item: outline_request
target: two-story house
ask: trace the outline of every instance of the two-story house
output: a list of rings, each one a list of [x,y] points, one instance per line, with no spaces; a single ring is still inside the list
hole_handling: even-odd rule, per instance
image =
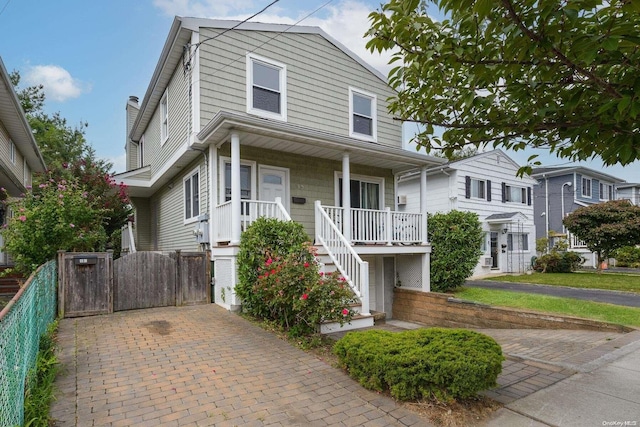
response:
[[[46,169],[44,162],[24,113],[4,64],[0,57],[0,187],[4,188],[8,197],[19,197],[32,185],[32,173],[37,172],[42,172]],[[0,235],[0,266],[11,265],[11,257],[3,251],[4,243]],[[5,204],[0,201],[0,225],[5,224],[7,219],[12,213],[7,211]]]
[[[615,185],[615,199],[620,200],[629,200],[633,204],[640,207],[640,183],[620,183]]]
[[[625,181],[616,177],[588,168],[580,166],[554,166],[534,168],[531,175],[540,183],[534,187],[535,209],[535,220],[537,236],[542,237],[548,236],[552,240],[556,238],[568,238],[569,249],[581,254],[585,260],[585,266],[597,267],[597,256],[586,248],[585,244],[567,231],[562,222],[564,217],[578,208],[616,199],[615,187]]]
[[[232,310],[241,303],[233,291],[237,280],[236,258],[242,230],[258,217],[266,216],[302,222],[327,264],[332,263],[343,274],[362,303],[361,312],[379,311],[391,315],[393,288],[399,277],[404,286],[429,291],[429,246],[426,239],[426,197],[423,193],[422,211],[412,214],[394,212],[394,173],[419,167],[425,181],[427,168],[443,161],[402,150],[402,126],[387,113],[387,99],[394,94],[381,74],[319,28],[255,23],[245,23],[234,29],[238,22],[176,17],[142,103],[132,96],[127,103],[127,170],[117,177],[127,185],[136,212],[134,240],[138,250],[211,250],[215,277],[215,302]]]
[[[501,150],[494,150],[427,169],[428,183],[428,202],[427,209],[429,213],[444,213],[454,210],[469,211],[478,214],[484,234],[484,240],[481,248],[483,252],[473,273],[477,277],[498,273],[515,272],[522,273],[529,269],[531,258],[535,253],[535,235],[533,212],[532,188],[536,181],[528,176],[518,177],[517,172],[520,166],[516,163]],[[418,176],[415,172],[398,175],[398,210],[412,212],[419,212],[418,197]]]

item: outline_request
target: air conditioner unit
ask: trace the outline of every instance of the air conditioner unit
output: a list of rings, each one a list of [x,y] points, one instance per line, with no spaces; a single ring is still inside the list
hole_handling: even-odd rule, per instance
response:
[[[406,205],[407,203],[407,196],[405,195],[398,195],[397,198],[398,205]]]
[[[485,267],[491,267],[493,264],[493,258],[491,257],[484,257],[482,266]]]

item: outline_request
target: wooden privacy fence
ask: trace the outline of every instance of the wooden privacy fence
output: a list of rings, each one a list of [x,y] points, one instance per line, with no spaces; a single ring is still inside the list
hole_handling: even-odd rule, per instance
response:
[[[137,252],[122,257],[114,261],[111,252],[103,253],[59,253],[59,316],[72,317],[111,313],[117,311],[167,306],[210,303],[210,265],[208,252],[185,252],[177,251],[165,254],[158,252]]]

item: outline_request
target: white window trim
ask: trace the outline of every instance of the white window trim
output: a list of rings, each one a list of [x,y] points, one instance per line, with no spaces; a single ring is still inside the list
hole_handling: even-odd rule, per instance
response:
[[[593,183],[591,178],[582,177],[581,182],[581,193],[582,197],[592,198],[593,192]],[[589,181],[589,194],[585,194],[585,181]]]
[[[470,186],[471,184],[470,193],[470,199],[477,200],[484,200],[486,201],[488,197],[487,180],[483,179],[474,178],[470,178]],[[476,196],[473,195],[473,185],[474,181],[479,182],[483,182],[484,184],[484,197],[480,197]]]
[[[613,200],[613,185],[607,183],[599,182],[599,200],[602,201],[606,201]],[[603,197],[603,193],[602,189],[604,188],[608,189],[607,190],[607,197],[605,198]]]
[[[160,132],[161,146],[168,140],[169,136],[169,130],[168,119],[169,115],[168,94],[168,88],[164,93],[161,99],[159,107],[160,109]],[[163,113],[163,104],[166,105],[165,111]]]
[[[377,96],[373,94],[353,87],[349,87],[349,135],[352,137],[363,140],[377,142]],[[372,117],[372,136],[355,132],[354,131],[354,124],[353,117],[354,113],[353,108],[353,94],[357,94],[371,99]]]
[[[140,139],[138,143],[137,152],[137,159],[138,167],[140,168],[144,166],[144,150],[145,134],[143,134]]]
[[[10,160],[13,165],[17,164],[16,163],[16,147],[14,142],[12,141],[14,140],[9,140]]]
[[[507,184],[506,187],[506,193],[508,194],[505,194],[506,199],[506,203],[518,204],[527,204],[527,187],[524,187],[516,185],[511,185]],[[516,188],[521,191],[520,192],[522,197],[522,201],[516,201],[510,200],[511,198],[511,190],[515,188]],[[486,192],[486,187],[485,190]]]
[[[246,87],[247,113],[263,117],[287,122],[287,76],[286,65],[282,63],[250,53],[246,54]],[[279,114],[259,109],[253,108],[253,69],[252,64],[254,61],[263,63],[268,66],[280,69],[279,75],[280,89],[280,107],[281,113]]]
[[[364,175],[350,174],[350,180],[357,180],[362,182],[366,182],[370,183],[379,184],[379,199],[381,203],[380,210],[384,210],[386,206],[385,199],[385,179],[381,177],[369,176]],[[340,192],[340,181],[339,181],[342,177],[342,171],[334,171],[334,206],[340,206],[340,202],[339,198]]]
[[[202,181],[201,182],[202,175],[200,170],[200,166],[198,166],[189,173],[183,177],[182,186],[182,190],[183,198],[182,202],[183,212],[183,223],[188,224],[196,222],[202,211],[201,204],[202,206],[202,191],[201,193]],[[197,172],[198,176],[198,186],[199,210],[198,215],[193,215],[189,218],[186,218],[186,203],[184,190],[184,186],[185,182],[193,177]]]
[[[226,185],[225,178],[225,163],[231,163],[231,158],[227,157],[219,156],[219,182],[220,184],[218,194],[219,192],[219,203],[222,204],[226,202],[225,197],[225,189]],[[253,199],[255,199],[257,191],[257,164],[255,161],[241,160],[239,164],[249,166],[251,167],[251,187]]]

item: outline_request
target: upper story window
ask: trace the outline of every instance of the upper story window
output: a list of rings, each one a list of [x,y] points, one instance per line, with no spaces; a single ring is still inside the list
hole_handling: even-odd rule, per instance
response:
[[[143,134],[138,143],[137,155],[138,159],[138,167],[143,167],[144,165],[144,145],[145,135]]]
[[[592,184],[591,179],[582,177],[582,196],[591,198],[592,196],[591,184]]]
[[[601,183],[599,183],[599,188],[600,200],[612,200],[613,198],[613,185]]]
[[[377,137],[377,133],[376,96],[353,88],[349,88],[350,128],[350,136],[368,140],[375,141]]]
[[[506,185],[505,188],[505,202],[522,203],[527,203],[527,193],[526,188],[522,187]]]
[[[247,112],[269,118],[285,121],[287,120],[286,111],[286,65],[248,53],[247,58]]]
[[[15,165],[16,163],[16,150],[15,143],[11,140],[9,140],[9,144],[10,158],[11,163]]]
[[[185,221],[194,220],[200,215],[199,197],[200,188],[199,179],[199,169],[197,169],[184,179],[184,203]]]
[[[169,133],[168,132],[168,93],[166,90],[161,100],[160,106],[161,134],[161,143],[163,144],[168,138]]]
[[[491,202],[491,181],[489,181],[472,178],[469,176],[465,176],[465,198],[485,199]]]

